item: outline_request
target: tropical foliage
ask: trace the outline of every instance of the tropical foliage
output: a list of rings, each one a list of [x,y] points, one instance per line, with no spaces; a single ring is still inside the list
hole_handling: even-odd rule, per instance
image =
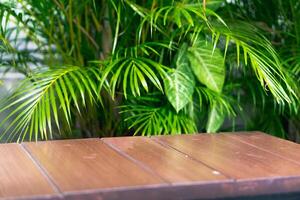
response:
[[[271,43],[281,58],[281,63],[285,70],[296,81],[289,84],[295,84],[294,89],[298,98],[295,99],[295,103],[292,105],[294,110],[287,107],[277,107],[271,99],[267,98],[262,99],[264,103],[258,108],[260,112],[255,111],[253,113],[255,117],[248,120],[249,128],[254,129],[259,126],[263,130],[277,135],[283,137],[287,137],[288,129],[290,132],[288,138],[299,141],[300,130],[299,99],[300,93],[299,89],[300,83],[300,63],[299,56],[300,26],[299,22],[300,12],[300,2],[297,0],[290,0],[284,1],[280,0],[270,1],[263,1],[255,0],[249,1],[243,0],[239,0],[227,5],[228,10],[227,14],[234,18],[242,18],[251,21],[256,27],[260,29]]]
[[[300,26],[276,24],[282,15],[281,4],[277,0],[278,11],[268,25],[261,26],[261,20],[268,20],[262,15],[252,14],[254,0],[235,1],[209,0],[205,1],[193,0],[163,0],[145,1],[123,0],[84,1],[72,0],[21,0],[16,2],[8,1],[0,4],[1,27],[0,34],[2,67],[22,73],[27,77],[9,98],[5,98],[1,104],[0,113],[9,113],[0,124],[1,127],[9,122],[1,136],[7,140],[33,140],[63,137],[77,137],[131,135],[151,135],[205,132],[213,133],[222,130],[250,130],[257,129],[285,137],[286,130],[282,125],[281,117],[299,123],[297,112],[299,108],[299,67],[298,46],[291,48],[285,46],[286,52],[281,52],[281,47],[298,37],[297,32]],[[284,36],[265,30],[273,25],[291,32]],[[290,0],[294,13],[292,17],[286,9],[287,18],[281,19],[296,22],[297,5]],[[284,42],[274,45],[278,38],[284,38]]]

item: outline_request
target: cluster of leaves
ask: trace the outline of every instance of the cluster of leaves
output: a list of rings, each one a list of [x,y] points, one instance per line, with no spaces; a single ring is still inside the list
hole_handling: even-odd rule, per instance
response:
[[[230,15],[234,19],[238,18],[246,19],[257,27],[272,44],[281,59],[280,61],[285,73],[289,74],[292,81],[288,80],[296,96],[293,103],[283,106],[279,106],[271,99],[264,95],[264,91],[256,92],[249,92],[250,94],[257,95],[252,97],[256,109],[249,114],[249,116],[245,116],[246,127],[253,130],[258,127],[262,130],[278,136],[288,138],[299,141],[300,119],[299,111],[300,83],[300,66],[299,62],[300,32],[300,26],[299,22],[300,12],[300,5],[298,0],[289,0],[285,1],[279,0],[272,1],[246,0],[237,0],[227,4],[228,11],[226,15]],[[240,102],[241,105],[249,104],[249,98],[245,95],[243,95]],[[256,90],[261,89],[252,87],[256,83],[252,82],[246,87],[250,90]],[[233,77],[238,82],[242,81]],[[267,6],[269,9],[265,9]]]
[[[150,135],[191,133],[200,132],[216,132],[226,125],[226,120],[234,122],[242,114],[248,115],[248,110],[255,111],[257,105],[266,106],[266,99],[283,108],[288,107],[292,110],[297,110],[297,90],[295,81],[282,64],[277,53],[266,37],[254,26],[242,20],[228,21],[223,13],[227,2],[221,0],[199,1],[162,1],[158,0],[141,2],[129,0],[96,2],[92,0],[87,0],[75,9],[75,1],[52,0],[47,7],[48,11],[41,16],[36,17],[44,8],[46,1],[22,0],[21,5],[34,8],[25,12],[27,18],[34,26],[29,35],[43,41],[47,47],[53,47],[41,53],[45,56],[56,54],[61,56],[51,58],[52,63],[47,63],[44,72],[25,73],[28,77],[12,95],[3,102],[0,112],[13,109],[0,126],[11,120],[10,124],[1,136],[8,135],[8,139],[42,139],[53,138],[53,132],[65,130],[84,129],[79,121],[84,119],[81,113],[97,108],[101,115],[95,115],[94,120],[101,126],[93,134],[103,136],[105,131],[114,131],[114,133]],[[24,18],[14,14],[13,6],[1,5],[2,19],[14,19],[23,24]],[[6,28],[2,27],[1,37],[10,44]],[[243,105],[241,97],[252,97],[253,101]],[[64,67],[55,68],[53,63],[62,62]],[[83,53],[87,46],[92,57]],[[17,67],[23,65],[18,59],[14,59]],[[231,130],[239,129],[237,125],[232,125]],[[59,23],[55,18],[59,16]],[[18,25],[17,29],[24,26]],[[102,5],[105,9],[100,9]]]

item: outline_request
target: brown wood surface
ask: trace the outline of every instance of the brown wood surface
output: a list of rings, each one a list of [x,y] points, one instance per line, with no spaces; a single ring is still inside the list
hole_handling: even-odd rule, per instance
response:
[[[45,177],[39,170],[26,153],[26,152],[22,150],[21,146],[17,144],[1,144],[0,147],[0,199],[6,199],[14,197],[22,197],[24,198],[32,196],[46,196],[50,197],[56,194],[54,190],[51,186],[47,181]]]
[[[229,178],[226,177],[216,170],[210,167],[206,166],[201,163],[191,159],[187,156],[166,146],[164,146],[146,137],[121,137],[117,138],[107,138],[102,140],[111,145],[121,151],[125,153],[145,167],[148,168],[168,182],[173,183],[186,183],[196,181],[200,182],[205,181],[221,181]]]
[[[0,144],[0,199],[52,199],[70,200],[78,199],[103,200],[136,199],[154,200],[165,199],[207,199],[295,192],[300,192],[300,145],[257,132],[239,133],[207,134],[147,137],[127,137],[96,139],[67,140],[17,144]]]
[[[53,141],[34,143],[28,143],[24,144],[27,150],[30,152],[49,174],[62,192],[67,192],[79,190],[104,189],[107,188],[126,187],[161,184],[165,184],[162,180],[156,176],[147,172],[131,161],[127,159],[109,147],[98,139],[87,139],[83,140],[73,140]]]
[[[234,133],[227,134],[229,133],[225,133],[223,134],[231,138],[239,140],[262,150],[267,151],[283,158],[300,164],[300,145],[293,142],[275,137],[261,132],[241,132],[232,134]]]
[[[167,137],[155,137],[154,139],[169,145],[179,151],[218,170],[222,173],[230,177],[237,179],[255,179],[271,177],[294,176],[300,176],[300,165],[266,151],[261,150],[238,140],[233,139],[223,134],[198,134],[196,135],[166,136]]]

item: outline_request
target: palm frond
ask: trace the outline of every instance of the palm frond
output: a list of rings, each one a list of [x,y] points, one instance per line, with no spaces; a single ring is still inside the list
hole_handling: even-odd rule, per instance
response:
[[[224,115],[231,116],[229,115],[235,116],[235,111],[233,107],[234,103],[234,102],[233,98],[228,95],[221,93],[216,92],[208,88],[201,86],[196,86],[195,91],[195,98],[198,98],[199,108],[202,108],[206,106],[207,105],[211,108],[209,109],[213,109],[213,107],[217,106],[220,112]]]
[[[121,49],[117,52],[113,56],[109,62],[104,65],[103,74],[103,78],[100,87],[100,89],[105,82],[106,79],[109,83],[112,98],[114,98],[117,90],[120,91],[120,87],[126,99],[128,95],[129,90],[133,96],[141,96],[141,87],[147,92],[149,91],[150,83],[159,90],[163,93],[162,81],[166,75],[169,68],[158,62],[151,59],[151,55],[159,55],[159,53],[154,49],[152,45],[158,47],[165,48],[169,49],[169,46],[162,43],[155,42],[157,43],[151,43],[139,45],[131,48],[127,48]]]
[[[263,88],[270,92],[275,98],[278,103],[285,104],[285,102],[290,103],[293,101],[293,97],[295,97],[295,93],[289,83],[290,78],[283,68],[279,59],[279,57],[275,50],[272,46],[270,42],[254,27],[249,24],[245,23],[231,23],[232,25],[228,27],[221,26],[217,25],[213,26],[214,33],[216,33],[225,36],[227,41],[230,41],[236,45],[237,53],[237,59],[238,67],[240,64],[240,58],[244,57],[244,63],[246,66],[250,66],[255,73],[258,80]],[[226,42],[225,50],[228,48],[229,42]],[[241,55],[240,49],[242,49],[243,54]]]
[[[12,110],[0,124],[2,127],[6,121],[11,120],[10,124],[2,134],[1,132],[1,138],[8,134],[7,140],[17,139],[19,142],[25,139],[32,140],[45,139],[53,137],[53,124],[56,124],[57,130],[60,130],[60,124],[65,120],[70,128],[72,121],[72,107],[74,106],[80,114],[80,107],[84,106],[88,100],[94,103],[99,102],[100,98],[97,88],[97,82],[100,82],[100,71],[96,68],[82,68],[74,66],[69,66],[64,68],[39,73],[25,80],[9,99],[6,100],[1,107],[0,114],[7,110]]]
[[[134,129],[134,135],[140,134],[144,136],[157,135],[176,134],[189,133],[197,133],[197,128],[195,122],[187,115],[183,112],[176,113],[176,112],[171,110],[167,106],[163,106],[159,107],[148,105],[125,105],[121,107],[122,109],[121,113],[127,116],[123,119],[130,124],[129,129]]]

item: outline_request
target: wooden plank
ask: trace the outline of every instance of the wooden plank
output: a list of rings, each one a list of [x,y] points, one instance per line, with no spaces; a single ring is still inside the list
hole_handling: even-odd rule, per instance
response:
[[[171,183],[182,183],[198,181],[222,181],[228,179],[223,175],[219,172],[212,168],[206,166],[196,161],[189,158],[183,154],[168,147],[160,144],[146,137],[120,137],[118,138],[107,138],[103,139],[105,142],[130,156],[132,158],[136,160],[146,167],[153,171],[165,180]]]
[[[137,186],[141,187],[147,185],[164,184],[163,181],[142,169],[137,165],[119,154],[98,139],[86,139],[84,140],[71,140],[53,141],[33,143],[28,143],[24,144],[26,148],[43,167],[54,181],[62,192],[78,191],[83,190],[91,190],[95,189],[99,190],[104,189],[108,190],[120,187],[124,188],[137,187]]]
[[[299,165],[295,163],[277,156],[271,153],[264,151],[240,141],[230,138],[221,134],[198,134],[196,135],[184,135],[178,136],[156,137],[154,139],[170,146],[185,154],[210,166],[217,169],[220,172],[236,179],[235,192],[236,195],[246,195],[269,194],[284,192],[300,192],[300,169]]]
[[[299,165],[274,155],[268,152],[261,150],[237,140],[235,140],[223,134],[199,134],[195,135],[187,135],[167,137],[156,137],[158,140],[163,142],[212,167],[217,169],[231,177],[238,179],[247,179],[265,177],[272,176],[270,177],[279,176],[295,176],[300,175]]]
[[[52,196],[54,199],[57,194],[48,182],[41,172],[28,156],[22,149],[20,145],[16,144],[1,144],[0,147],[0,198],[6,199],[11,198],[26,198],[34,196],[37,198],[43,196],[50,199]]]
[[[235,139],[239,140],[262,150],[267,151],[271,153],[273,153],[283,158],[283,159],[287,159],[293,162],[300,164],[300,145],[296,143],[278,138],[273,136],[271,136],[261,132],[238,132],[238,133],[231,134],[233,133],[227,134],[229,133],[223,134],[226,136]]]

